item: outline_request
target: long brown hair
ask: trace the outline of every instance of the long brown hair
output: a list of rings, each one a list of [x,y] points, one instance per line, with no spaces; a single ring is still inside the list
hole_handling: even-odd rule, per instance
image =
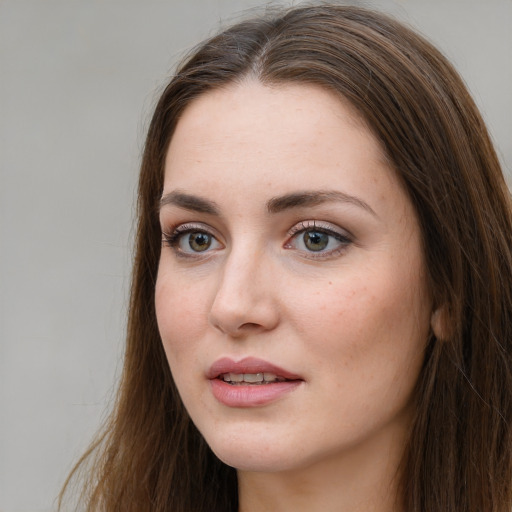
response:
[[[510,512],[512,505],[512,229],[510,197],[484,123],[458,74],[440,53],[427,41],[388,16],[355,7],[323,5],[281,11],[237,24],[199,46],[177,72],[159,99],[148,133],[140,176],[138,207],[138,226],[124,369],[115,408],[102,435],[76,467],[81,468],[91,461],[83,500],[88,511],[214,512],[237,509],[236,472],[214,456],[184,410],[169,369],[156,325],[154,292],[161,242],[157,205],[162,192],[164,159],[174,128],[185,108],[199,95],[250,76],[264,84],[307,83],[330,89],[352,103],[379,140],[415,206],[422,230],[426,265],[435,305],[444,312],[442,335],[430,337],[416,391],[417,410],[401,468],[400,500],[408,512]]]

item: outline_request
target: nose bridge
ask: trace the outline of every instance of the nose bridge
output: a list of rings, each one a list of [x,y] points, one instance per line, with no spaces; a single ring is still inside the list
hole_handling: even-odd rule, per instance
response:
[[[262,245],[253,240],[249,241],[245,236],[238,244],[234,244],[226,258],[219,275],[219,279],[210,312],[210,321],[217,328],[226,333],[238,336],[249,330],[253,331],[257,328],[263,330],[271,329],[276,325],[278,312],[272,282],[272,264],[271,257]]]

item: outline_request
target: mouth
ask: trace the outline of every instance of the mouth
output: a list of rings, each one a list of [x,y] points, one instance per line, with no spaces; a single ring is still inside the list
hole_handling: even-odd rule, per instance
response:
[[[305,382],[303,378],[264,360],[250,357],[237,361],[228,358],[223,358],[216,361],[210,368],[206,375],[210,382],[213,395],[223,405],[233,408],[248,408],[264,406],[285,397],[291,392],[298,388]]]
[[[217,378],[234,386],[241,385],[266,385],[278,382],[285,382],[292,379],[287,379],[270,372],[256,373],[234,373],[230,372],[219,375]]]
[[[235,361],[229,358],[222,358],[218,360],[212,365],[207,373],[207,378],[211,380],[218,379],[232,385],[265,385],[289,381],[303,381],[304,379],[293,373],[261,359],[251,357],[247,357],[239,361]]]

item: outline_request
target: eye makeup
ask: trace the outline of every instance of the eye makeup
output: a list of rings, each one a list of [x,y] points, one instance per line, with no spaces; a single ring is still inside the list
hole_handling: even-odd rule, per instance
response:
[[[353,241],[353,237],[346,231],[330,223],[313,220],[303,221],[293,226],[288,233],[289,239],[284,246],[285,249],[295,250],[302,253],[303,257],[317,259],[327,259],[336,257],[346,251],[348,247]]]

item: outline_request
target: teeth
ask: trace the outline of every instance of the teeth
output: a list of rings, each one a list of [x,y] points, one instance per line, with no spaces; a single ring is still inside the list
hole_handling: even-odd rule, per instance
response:
[[[263,382],[263,373],[257,373],[255,374],[243,374],[243,380],[246,382],[250,383]]]
[[[245,382],[244,383],[256,384],[276,382],[281,382],[285,381],[285,379],[274,374],[269,372],[264,373],[246,374],[227,373],[220,376],[220,378],[226,382],[230,382],[234,384]]]

